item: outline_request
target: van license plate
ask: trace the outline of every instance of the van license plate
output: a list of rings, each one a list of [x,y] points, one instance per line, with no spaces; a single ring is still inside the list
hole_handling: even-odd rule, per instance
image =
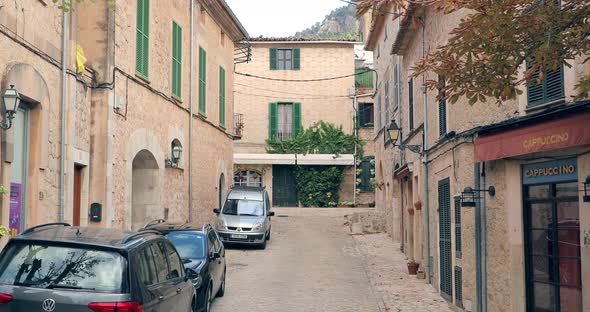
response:
[[[247,235],[241,234],[231,234],[230,238],[231,236],[231,238],[240,239],[247,239]]]

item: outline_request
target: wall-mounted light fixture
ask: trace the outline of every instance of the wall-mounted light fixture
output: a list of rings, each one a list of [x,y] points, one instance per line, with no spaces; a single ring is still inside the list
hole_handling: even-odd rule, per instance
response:
[[[174,168],[178,168],[179,163],[181,158],[183,149],[178,140],[174,140],[172,143],[171,150],[171,158],[165,160],[166,167]]]
[[[590,175],[588,175],[583,183],[584,188],[584,192],[583,201],[586,202],[590,202]]]
[[[495,190],[494,186],[490,186],[487,190],[483,189],[474,189],[470,187],[466,187],[462,193],[461,194],[461,207],[475,207],[476,205],[476,201],[480,199],[479,193],[483,192],[487,192],[490,196],[495,196]]]
[[[7,89],[2,96],[4,102],[5,108],[6,121],[0,122],[0,128],[5,129],[9,129],[12,125],[12,120],[14,119],[15,115],[20,103],[21,98],[18,92],[14,89],[14,85],[10,85],[10,89]]]
[[[415,153],[421,154],[422,152],[422,145],[414,145],[396,144],[401,134],[402,129],[396,124],[395,120],[392,120],[387,129],[388,135],[389,133],[389,138],[394,146],[398,146],[401,150],[408,148],[407,149]]]

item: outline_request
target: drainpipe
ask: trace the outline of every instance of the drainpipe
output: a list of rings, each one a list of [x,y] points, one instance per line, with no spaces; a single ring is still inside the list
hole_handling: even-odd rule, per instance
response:
[[[190,43],[189,72],[189,79],[190,83],[189,92],[189,137],[188,148],[189,146],[188,161],[188,181],[189,179],[188,188],[188,221],[191,222],[193,221],[192,211],[193,213],[192,200],[192,148],[193,116],[193,93],[194,85],[193,78],[194,46],[194,0],[190,0]]]
[[[59,223],[64,221],[65,191],[65,178],[66,160],[65,162],[66,154],[66,143],[65,145],[66,133],[65,131],[66,127],[66,88],[67,80],[66,82],[67,64],[67,58],[68,34],[67,30],[68,18],[68,13],[64,11],[62,14],[62,64],[61,87],[61,118],[60,141],[60,165],[59,188],[59,196],[58,219]]]
[[[357,98],[356,89],[355,90],[355,94],[353,97],[353,110],[355,115],[353,116],[353,120],[354,134],[358,141],[358,118],[357,120],[358,112],[358,102]],[[357,158],[356,160],[357,154],[357,145],[355,142],[354,151],[354,170],[353,197],[353,202],[356,206],[356,197],[357,185],[356,181],[357,177]]]
[[[423,146],[422,157],[423,155],[421,174],[421,179],[422,183],[421,188],[421,195],[423,203],[423,215],[422,219],[423,225],[423,233],[424,255],[426,282],[430,284],[431,282],[431,272],[430,249],[430,245],[429,214],[429,203],[428,180],[428,136],[427,138],[428,130],[428,122],[427,105],[428,101],[426,84],[421,86],[421,90],[423,93],[423,107],[424,111],[423,132]]]
[[[481,226],[481,202],[476,200],[475,213],[475,250],[476,280],[476,310],[474,311],[481,312],[482,310],[482,268],[481,263],[482,265]],[[474,163],[474,189],[480,189],[480,163]]]
[[[482,277],[481,275],[482,301],[482,312],[487,312],[487,232],[486,209],[486,193],[485,191],[481,197],[481,246],[481,271]],[[487,189],[486,180],[486,169],[485,162],[483,162],[482,165],[481,177],[483,190]]]

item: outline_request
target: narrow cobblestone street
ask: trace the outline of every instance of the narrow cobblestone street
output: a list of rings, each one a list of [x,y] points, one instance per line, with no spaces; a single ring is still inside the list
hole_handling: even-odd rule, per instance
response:
[[[275,209],[277,217],[273,219],[272,239],[265,250],[231,248],[227,250],[228,271],[226,296],[216,299],[212,308],[213,312],[246,311],[279,311],[283,312],[298,311],[331,311],[372,312],[397,311],[450,311],[445,301],[429,286],[404,272],[405,261],[396,245],[384,234],[357,236],[349,235],[343,216],[354,210],[347,209],[285,209]]]

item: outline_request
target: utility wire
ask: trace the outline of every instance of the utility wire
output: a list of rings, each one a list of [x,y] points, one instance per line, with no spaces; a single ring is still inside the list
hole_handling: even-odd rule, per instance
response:
[[[312,82],[327,81],[341,79],[363,74],[370,72],[376,72],[375,70],[371,69],[365,71],[347,75],[331,77],[311,79],[287,79],[268,77],[238,72],[235,72],[235,74],[247,77],[265,80],[277,81],[286,82]]]

